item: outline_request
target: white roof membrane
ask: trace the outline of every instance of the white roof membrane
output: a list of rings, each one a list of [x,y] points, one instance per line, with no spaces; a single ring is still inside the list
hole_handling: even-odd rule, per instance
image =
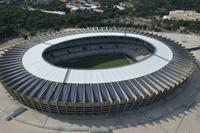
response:
[[[24,67],[27,71],[33,75],[42,79],[48,80],[51,81],[59,82],[63,82],[67,71],[67,69],[60,68],[50,64],[43,59],[42,54],[45,49],[49,47],[49,45],[41,43],[33,47],[27,51],[23,57],[22,62]],[[58,75],[60,76],[55,76]]]

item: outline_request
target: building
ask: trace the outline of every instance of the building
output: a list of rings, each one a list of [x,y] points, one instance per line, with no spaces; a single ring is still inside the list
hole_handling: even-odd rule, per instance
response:
[[[163,19],[178,20],[193,21],[200,21],[200,13],[198,13],[194,11],[181,10],[178,10],[174,11],[170,11],[168,16],[164,16]]]
[[[90,28],[86,29],[81,29],[77,31],[64,31],[47,36],[45,35],[36,37],[21,44],[14,46],[6,51],[0,58],[0,81],[9,93],[17,100],[27,106],[40,111],[56,113],[99,113],[118,112],[128,110],[142,106],[163,98],[169,95],[190,76],[194,69],[194,59],[190,52],[180,45],[163,37],[148,33],[130,29],[104,28]],[[104,54],[107,53],[123,53],[133,57],[150,54],[138,62],[119,67],[99,69],[86,69],[66,68],[60,67],[60,64],[74,58],[83,56],[99,54]]]
[[[71,13],[73,13],[79,10],[83,11],[87,10],[88,11],[92,11],[96,12],[103,13],[104,11],[100,9],[100,4],[96,2],[90,1],[76,0],[75,1],[71,1],[67,2],[66,7],[66,8],[70,9]]]

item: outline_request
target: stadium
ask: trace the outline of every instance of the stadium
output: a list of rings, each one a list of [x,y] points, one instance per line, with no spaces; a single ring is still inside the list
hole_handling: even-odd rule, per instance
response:
[[[179,44],[166,38],[149,33],[131,29],[113,28],[88,28],[74,31],[58,32],[50,36],[44,36],[37,37],[16,45],[4,51],[0,58],[0,81],[9,93],[18,101],[34,109],[45,112],[60,113],[98,113],[119,112],[136,108],[164,98],[176,90],[176,88],[186,81],[193,71],[195,65],[193,56],[183,47]]]

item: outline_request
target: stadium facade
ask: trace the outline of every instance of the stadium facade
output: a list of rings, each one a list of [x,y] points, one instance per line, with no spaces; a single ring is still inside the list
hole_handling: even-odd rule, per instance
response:
[[[174,91],[190,76],[194,69],[194,58],[186,49],[179,44],[171,40],[150,33],[138,31],[130,29],[104,28],[89,28],[76,30],[59,32],[48,35],[42,35],[31,39],[8,49],[0,56],[0,81],[9,93],[17,100],[25,105],[40,111],[58,113],[97,113],[118,112],[131,109],[154,102],[165,97]],[[138,62],[123,66],[110,68],[98,69],[86,69],[64,68],[59,65],[72,59],[87,56],[102,54],[110,54],[108,53],[123,54],[133,57],[143,57]]]

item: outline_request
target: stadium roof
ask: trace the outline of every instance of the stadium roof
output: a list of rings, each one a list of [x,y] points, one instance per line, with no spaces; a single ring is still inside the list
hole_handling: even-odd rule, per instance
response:
[[[173,54],[170,48],[162,42],[153,38],[141,35],[130,33],[107,32],[102,32],[98,33],[93,33],[79,34],[62,37],[47,41],[43,43],[37,45],[31,48],[24,54],[22,62],[25,69],[30,73],[39,78],[51,81],[65,83],[78,83],[82,84],[93,83],[103,83],[120,81],[127,80],[144,76],[154,72],[166,66],[173,58]],[[43,59],[42,53],[48,48],[54,45],[64,42],[77,39],[89,37],[95,37],[98,36],[123,36],[137,38],[145,41],[152,45],[155,49],[155,52],[151,56],[144,60],[139,62],[124,66],[112,68],[100,69],[88,69],[90,70],[82,69],[66,69],[55,66],[49,63]]]

